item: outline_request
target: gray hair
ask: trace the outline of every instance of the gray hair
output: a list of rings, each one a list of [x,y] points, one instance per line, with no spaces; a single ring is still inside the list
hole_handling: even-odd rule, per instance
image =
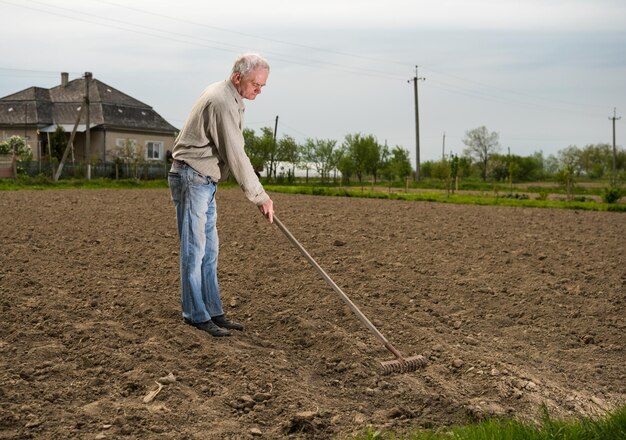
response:
[[[236,73],[240,73],[241,77],[246,77],[250,73],[256,70],[261,69],[265,69],[269,71],[269,64],[263,57],[258,54],[254,53],[249,53],[238,56],[235,62],[232,69],[231,76]]]

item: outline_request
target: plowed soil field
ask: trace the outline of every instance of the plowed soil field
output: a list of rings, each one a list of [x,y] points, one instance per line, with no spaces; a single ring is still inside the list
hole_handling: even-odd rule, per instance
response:
[[[538,421],[544,404],[556,419],[600,414],[626,402],[626,215],[562,210],[470,206],[273,194],[277,214],[297,239],[403,355],[425,355],[429,364],[415,372],[384,376],[377,361],[392,358],[279,231],[236,188],[218,190],[221,292],[228,316],[245,323],[245,331],[228,338],[212,338],[182,322],[178,282],[178,243],[173,206],[167,190],[72,190],[0,192],[0,439],[155,439],[346,438],[369,427],[403,433],[414,427],[442,427],[495,416]]]

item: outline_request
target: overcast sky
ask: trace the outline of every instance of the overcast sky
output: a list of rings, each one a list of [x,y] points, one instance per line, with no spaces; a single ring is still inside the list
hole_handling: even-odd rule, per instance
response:
[[[400,145],[415,156],[415,117],[412,79],[418,64],[419,90],[421,160],[440,160],[445,141],[445,152],[462,153],[465,131],[482,126],[499,133],[502,151],[525,156],[541,150],[546,157],[572,145],[612,143],[611,117],[616,106],[618,117],[626,113],[626,1],[622,0],[377,0],[255,1],[135,0],[0,0],[2,23],[0,71],[0,98],[32,86],[50,88],[60,84],[60,71],[69,72],[71,80],[91,71],[95,78],[147,104],[180,129],[194,101],[208,84],[227,77],[234,59],[239,53],[257,51],[269,60],[272,72],[262,94],[254,101],[246,101],[245,125],[259,132],[261,127],[273,127],[278,115],[278,137],[334,139],[340,144],[348,133],[373,134],[381,144]],[[617,145],[624,146],[626,119],[617,121]]]

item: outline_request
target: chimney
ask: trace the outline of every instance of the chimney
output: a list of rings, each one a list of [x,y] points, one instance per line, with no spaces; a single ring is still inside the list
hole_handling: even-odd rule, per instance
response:
[[[61,85],[64,87],[66,87],[68,83],[68,72],[61,72]]]

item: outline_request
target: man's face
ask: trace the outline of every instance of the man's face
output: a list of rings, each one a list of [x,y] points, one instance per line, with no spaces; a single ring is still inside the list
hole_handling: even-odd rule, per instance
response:
[[[269,73],[267,69],[257,69],[244,76],[239,73],[235,73],[232,77],[232,81],[240,95],[245,99],[254,100],[257,95],[261,93],[261,89],[265,86]]]

